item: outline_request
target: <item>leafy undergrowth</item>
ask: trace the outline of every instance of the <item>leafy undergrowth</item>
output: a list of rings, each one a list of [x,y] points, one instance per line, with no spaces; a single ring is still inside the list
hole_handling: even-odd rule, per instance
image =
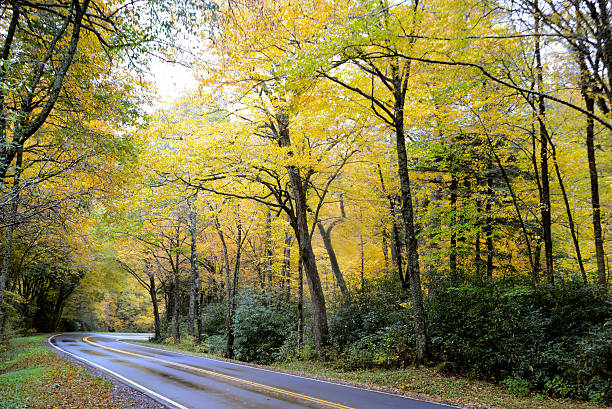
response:
[[[130,407],[129,403],[114,397],[112,385],[104,379],[95,377],[82,368],[58,357],[46,347],[42,345],[47,335],[41,335],[14,339],[0,351],[0,407],[8,409],[26,408],[65,409],[75,408],[110,409]]]
[[[331,368],[324,363],[313,361],[292,361],[275,364],[275,367],[294,372],[344,380],[364,384],[393,389],[415,396],[438,398],[449,402],[463,404],[467,406],[472,405],[495,408],[520,409],[592,409],[604,407],[588,403],[554,399],[542,395],[536,394],[525,396],[517,396],[505,388],[488,382],[459,377],[445,376],[438,373],[432,368],[410,368],[390,370],[380,369],[356,370],[346,371]]]
[[[359,385],[388,389],[414,397],[442,401],[452,404],[460,404],[469,407],[483,408],[518,409],[600,409],[605,407],[590,403],[556,399],[537,394],[527,394],[527,396],[518,396],[506,388],[492,383],[462,377],[446,376],[440,374],[433,368],[410,368],[389,370],[381,369],[355,370],[347,371],[333,368],[329,363],[317,361],[295,361],[278,362],[268,367],[284,371],[318,377],[323,377],[329,380],[339,380]],[[181,351],[193,354],[218,358],[220,357],[200,352],[190,344],[154,344],[144,341],[139,343],[176,351]]]

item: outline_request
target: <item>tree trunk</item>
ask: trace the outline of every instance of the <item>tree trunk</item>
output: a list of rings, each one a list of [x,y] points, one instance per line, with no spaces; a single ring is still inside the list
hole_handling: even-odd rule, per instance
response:
[[[381,248],[384,259],[384,262],[385,270],[389,270],[389,257],[388,252],[389,248],[388,241],[388,232],[384,226],[381,232]]]
[[[290,184],[295,205],[294,214],[291,223],[298,241],[299,251],[310,292],[313,311],[314,340],[317,352],[321,354],[321,348],[328,343],[328,328],[326,306],[324,295],[316,264],[316,260],[312,246],[307,217],[307,210],[306,185],[300,173],[300,169],[293,166],[287,166]],[[279,145],[283,147],[291,146],[287,116],[280,113],[277,117]]]
[[[291,288],[291,249],[293,237],[289,231],[286,231],[285,233],[283,254],[282,277],[283,282],[281,287],[284,290],[286,302],[289,302],[290,298]]]
[[[173,322],[173,334],[174,340],[177,344],[180,340],[180,301],[179,303],[180,297],[180,279],[179,270],[177,269],[174,275],[174,299]]]
[[[1,269],[0,274],[0,317],[4,316],[2,308],[7,277],[12,253],[13,241],[13,234],[16,227],[20,190],[20,179],[22,168],[23,147],[20,147],[17,152],[13,186],[12,185],[11,194],[9,202],[9,223],[6,229],[4,241],[5,243]]]
[[[486,270],[486,275],[488,279],[492,278],[493,274],[493,223],[491,218],[493,197],[493,187],[492,164],[490,160],[487,163],[487,198],[485,204],[486,221],[485,222],[484,231],[486,238],[487,251]],[[529,247],[531,244],[527,243]],[[529,255],[529,256],[531,260],[531,255]]]
[[[204,293],[205,292],[200,289],[199,297],[198,308],[196,312],[197,316],[196,320],[197,324],[197,339],[198,345],[201,345],[203,341],[202,336],[203,332],[202,313],[202,307],[204,300]]]
[[[190,268],[191,266],[190,283],[190,289],[188,327],[189,334],[193,337],[195,336],[195,318],[198,307],[199,282],[198,265],[197,242],[197,213],[195,207],[195,200],[197,196],[194,194],[189,200],[189,232],[191,237]]]
[[[391,219],[391,240],[390,247],[392,263],[396,266],[401,285],[407,296],[410,294],[409,288],[409,280],[404,274],[402,259],[402,247],[399,230],[396,219],[396,212],[393,198],[386,190],[380,165],[378,163],[378,172],[381,184],[382,191],[386,194],[389,205],[389,211]]]
[[[607,292],[607,282],[605,262],[604,242],[601,221],[601,213],[599,191],[599,185],[595,154],[594,129],[594,122],[592,116],[587,116],[586,121],[586,138],[585,142],[587,150],[587,156],[589,167],[590,186],[591,190],[592,220],[594,237],[597,269],[597,282],[603,293]],[[593,79],[587,67],[585,54],[583,50],[579,49],[577,51],[578,63],[580,71],[580,81],[581,93],[585,102],[587,112],[593,115],[595,101],[592,94],[593,90]],[[609,20],[610,17],[605,6],[605,2],[601,1],[600,6],[602,25],[601,29],[608,34],[607,38],[603,37],[605,55],[603,56],[608,69],[612,68],[612,39],[609,38],[610,29]],[[612,86],[612,77],[608,70],[608,81]],[[604,102],[603,107],[604,114],[608,114],[608,108],[606,108]]]
[[[452,215],[451,216],[451,221],[452,225],[450,226],[451,230],[449,257],[450,278],[453,285],[458,284],[459,280],[457,270],[457,242],[455,229],[457,220],[456,221],[457,203],[457,196],[458,182],[456,177],[453,173],[451,176],[450,193],[450,203]]]
[[[158,342],[161,338],[161,329],[159,311],[156,291],[156,287],[154,275],[149,271],[149,283],[150,281],[149,292],[153,306],[154,322],[154,336],[153,340]]]
[[[272,289],[273,285],[273,261],[272,240],[271,217],[271,213],[269,208],[266,213],[265,235],[264,252],[265,261],[264,276],[264,280],[268,279],[267,280],[267,287]]]
[[[318,229],[323,240],[324,246],[328,254],[329,259],[332,271],[336,279],[342,295],[345,302],[350,302],[350,294],[342,273],[339,266],[335,252],[332,245],[331,238],[331,232],[334,226],[334,223],[326,229],[320,221],[317,224]]]
[[[303,345],[303,335],[304,331],[303,320],[303,271],[301,258],[298,262],[298,293],[297,316],[297,347],[299,351]]]
[[[588,282],[582,257],[573,217],[565,186],[556,157],[556,149],[552,141],[548,141],[551,147],[554,167],[561,191],[568,219],[569,230],[571,234],[582,279],[586,285]]]
[[[215,225],[219,237],[222,244],[224,260],[225,286],[225,301],[226,305],[225,314],[225,320],[224,322],[226,334],[226,343],[225,358],[233,358],[233,337],[229,337],[232,332],[232,286],[230,272],[230,266],[229,255],[226,241],[218,220],[215,216]]]
[[[481,231],[478,226],[476,233],[474,245],[475,255],[474,261],[475,267],[475,275],[479,280],[481,277],[481,268],[482,264],[481,253]],[[478,205],[480,211],[480,202]]]
[[[538,116],[539,128],[540,150],[540,160],[541,184],[542,188],[540,202],[540,207],[541,217],[547,280],[550,284],[554,284],[553,247],[552,243],[551,218],[550,184],[548,162],[548,133],[545,124],[546,113],[545,108],[545,103],[543,95],[543,70],[542,66],[540,48],[539,27],[539,18],[536,16],[535,22],[536,26],[535,48],[536,66],[536,79],[538,95]]]
[[[607,280],[605,268],[605,259],[603,235],[602,231],[598,176],[597,172],[594,141],[594,125],[592,117],[587,117],[586,140],[587,152],[591,190],[592,217],[597,266],[598,278],[597,282],[603,292],[607,292]],[[583,94],[587,110],[592,113],[594,110],[594,99],[585,92]]]
[[[401,211],[404,224],[407,247],[407,275],[409,279],[413,314],[416,349],[416,363],[421,364],[429,358],[429,341],[422,294],[418,248],[418,244],[415,226],[409,172],[407,164],[407,158],[404,129],[404,104],[403,97],[396,95],[396,100],[394,112],[398,168],[401,190]],[[396,91],[401,88],[401,84],[395,84]]]
[[[241,262],[242,240],[242,225],[240,219],[237,214],[237,219],[236,258],[234,268],[231,292],[230,315],[230,326],[228,327],[227,338],[227,349],[231,351],[233,357],[233,352],[234,336],[232,323],[235,310],[236,310],[236,296]]]

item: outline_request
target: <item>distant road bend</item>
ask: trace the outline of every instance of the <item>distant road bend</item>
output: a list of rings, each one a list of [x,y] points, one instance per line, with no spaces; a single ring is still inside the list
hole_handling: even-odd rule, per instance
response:
[[[53,347],[109,373],[123,382],[147,394],[170,408],[183,409],[257,408],[264,409],[270,408],[295,409],[300,408],[345,409],[439,409],[452,407],[447,405],[422,401],[395,395],[362,389],[300,376],[292,375],[221,360],[190,355],[122,341],[148,340],[149,334],[123,334],[67,333],[53,336],[49,339]]]

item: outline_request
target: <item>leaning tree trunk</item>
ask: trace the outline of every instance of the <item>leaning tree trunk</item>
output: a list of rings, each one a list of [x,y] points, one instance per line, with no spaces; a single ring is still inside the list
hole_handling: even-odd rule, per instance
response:
[[[307,216],[306,184],[301,175],[299,169],[294,166],[287,166],[287,170],[291,187],[293,199],[295,204],[293,217],[291,223],[298,241],[300,259],[305,273],[310,292],[313,314],[314,339],[317,352],[321,353],[322,347],[328,343],[328,328],[326,306],[323,290],[317,268],[315,255],[313,251]],[[281,147],[291,146],[287,116],[281,113],[277,115],[278,133],[278,142]]]
[[[409,293],[409,280],[404,274],[402,259],[402,246],[398,224],[396,221],[396,211],[393,197],[386,190],[381,168],[379,164],[377,164],[379,176],[383,193],[387,195],[389,214],[391,218],[391,240],[390,247],[392,263],[395,265],[403,289],[408,296]]]
[[[323,240],[324,246],[328,254],[329,259],[331,268],[334,275],[336,279],[341,292],[343,298],[345,302],[350,302],[350,294],[341,270],[340,269],[334,249],[331,240],[331,232],[334,226],[334,223],[326,229],[320,221],[316,223],[320,233]]]

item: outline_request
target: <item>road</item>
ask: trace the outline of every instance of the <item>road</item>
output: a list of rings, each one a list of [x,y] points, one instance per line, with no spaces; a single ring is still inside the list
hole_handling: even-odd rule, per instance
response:
[[[296,409],[300,408],[373,409],[443,409],[451,406],[407,398],[401,396],[366,390],[344,385],[244,365],[237,363],[180,353],[127,342],[131,340],[147,340],[148,334],[123,334],[67,333],[53,336],[49,339],[52,346],[72,356],[109,373],[129,385],[145,393],[169,407],[178,409],[269,408]]]

